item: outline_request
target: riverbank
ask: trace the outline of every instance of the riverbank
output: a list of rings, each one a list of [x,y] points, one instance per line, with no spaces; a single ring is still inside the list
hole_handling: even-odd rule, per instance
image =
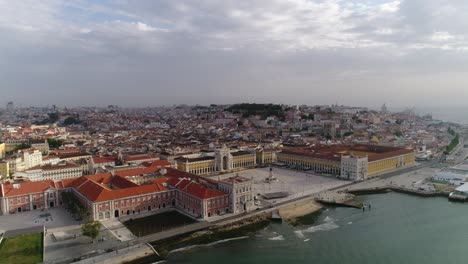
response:
[[[132,264],[136,264],[149,263],[166,259],[171,254],[175,254],[179,252],[186,251],[198,247],[209,246],[234,240],[247,238],[253,234],[267,227],[271,222],[271,213],[269,211],[235,221],[229,222],[225,224],[213,226],[205,230],[194,232],[189,234],[181,235],[150,243],[158,253],[159,257],[154,255],[148,256],[125,263]],[[312,215],[311,219],[320,214],[320,212],[323,207],[312,198],[309,198],[279,207],[278,209],[282,218],[290,224],[297,225],[299,219]]]
[[[230,223],[226,225],[213,227],[206,230],[200,231],[190,234],[182,235],[150,243],[160,255],[162,259],[165,259],[169,254],[181,251],[180,249],[186,248],[188,249],[196,246],[200,246],[229,239],[242,237],[250,235],[268,226],[270,222],[270,216],[265,212],[264,214],[258,215],[240,220],[240,221]]]
[[[414,189],[410,189],[394,186],[389,185],[389,186],[376,187],[368,189],[361,189],[351,190],[348,192],[356,195],[360,195],[381,194],[391,192],[395,192],[418,196],[423,197],[448,197],[450,193],[451,192],[435,191],[423,191]]]
[[[168,259],[168,263],[173,264],[197,263],[210,264],[220,263],[227,264],[241,263],[246,264],[267,263],[272,264],[295,263],[345,263],[349,264],[378,263],[384,264],[407,263],[424,263],[428,264],[445,263],[464,263],[467,231],[462,228],[468,213],[465,205],[457,203],[448,203],[446,199],[437,197],[424,199],[415,196],[391,192],[386,194],[365,195],[357,197],[366,204],[372,204],[372,209],[365,211],[341,207],[324,207],[315,222],[301,226],[293,226],[285,224],[272,224],[267,228],[261,230],[248,238],[219,245],[214,247],[194,249],[184,254],[173,254]],[[451,254],[446,254],[448,249]],[[340,252],[335,254],[329,252]]]
[[[321,210],[322,209],[322,205],[316,202],[314,199],[310,198],[305,200],[300,201],[280,207],[278,210],[279,214],[283,220],[293,224],[295,223],[297,218],[305,216],[316,212]]]

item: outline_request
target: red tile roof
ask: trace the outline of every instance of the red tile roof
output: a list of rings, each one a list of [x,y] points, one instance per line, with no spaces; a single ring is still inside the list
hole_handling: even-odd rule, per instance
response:
[[[239,176],[235,176],[233,177],[232,177],[222,180],[223,182],[232,183],[239,183],[248,181],[250,180],[244,177]]]
[[[171,163],[169,161],[165,160],[154,160],[156,161],[148,162],[144,162],[140,165],[142,165],[146,167],[159,167],[159,168],[163,167],[167,167],[171,166]]]
[[[94,202],[100,202],[124,198],[134,196],[153,193],[159,192],[167,190],[165,187],[154,184],[144,185],[126,188],[114,190],[112,190],[103,185],[91,180],[87,180],[84,184],[80,186],[77,190],[78,191],[90,200]]]
[[[152,184],[138,185],[126,179],[126,177],[156,172],[160,169],[152,168],[141,168],[139,169],[135,169],[116,171],[114,177],[110,172],[92,175],[88,175],[77,178],[72,182],[64,181],[65,186],[74,188],[83,195],[93,202],[100,202],[128,197],[145,194],[160,192],[168,190],[168,189],[164,184],[167,178],[156,179]]]
[[[125,159],[127,161],[134,161],[143,160],[156,159],[156,157],[148,155],[141,155],[139,156],[132,156]]]
[[[23,182],[15,184],[8,183],[4,184],[2,184],[2,190],[0,193],[0,197],[11,197],[21,195],[36,193],[43,192],[51,188],[57,188],[52,180],[44,180],[46,181],[27,182]],[[17,188],[14,187],[16,186]]]
[[[115,175],[117,175],[123,177],[127,177],[141,175],[150,174],[155,173],[159,171],[159,168],[153,167],[149,167],[147,168],[139,168],[123,170],[119,171],[115,171]]]
[[[105,157],[93,157],[93,161],[95,164],[106,163],[114,162],[118,159],[116,157],[112,156],[107,156]]]
[[[407,154],[413,153],[413,150],[403,148],[382,146],[370,145],[338,145],[334,146],[319,146],[308,148],[289,148],[282,151],[282,153],[286,154],[302,156],[306,156],[314,158],[321,159],[339,161],[341,160],[341,155],[347,155],[354,152],[360,153],[367,153],[369,162],[375,161]]]
[[[227,195],[227,194],[217,190],[206,187],[192,180],[185,178],[175,178],[173,177],[168,180],[167,184],[168,184],[182,191],[187,193],[200,199],[207,199],[224,196]]]

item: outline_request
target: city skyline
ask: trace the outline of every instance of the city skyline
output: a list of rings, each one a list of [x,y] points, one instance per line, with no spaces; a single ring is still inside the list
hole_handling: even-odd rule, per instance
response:
[[[150,106],[154,105],[227,103],[248,102],[298,104],[339,104],[378,107],[384,103],[397,107],[419,106],[461,106],[468,97],[466,70],[467,34],[464,28],[468,21],[464,15],[468,8],[466,3],[436,0],[426,1],[388,1],[380,0],[358,1],[318,1],[296,0],[292,1],[202,1],[159,1],[118,2],[104,1],[28,1],[0,3],[0,33],[8,40],[0,43],[0,69],[4,96],[1,105],[13,100],[18,105],[95,105]]]

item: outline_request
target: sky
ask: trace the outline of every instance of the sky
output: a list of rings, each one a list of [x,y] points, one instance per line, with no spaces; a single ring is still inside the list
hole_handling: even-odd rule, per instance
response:
[[[103,106],[111,104],[136,107],[181,104],[218,104],[243,102],[299,104],[340,104],[376,107],[386,103],[389,107],[428,106],[464,106],[468,100],[468,0],[403,0],[399,1],[377,0],[173,0],[116,0],[112,1],[60,0],[0,0],[0,107],[13,100],[17,106],[43,106],[55,104],[59,106]]]

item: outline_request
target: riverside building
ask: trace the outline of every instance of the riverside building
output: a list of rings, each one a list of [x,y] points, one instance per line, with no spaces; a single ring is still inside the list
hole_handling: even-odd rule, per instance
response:
[[[278,161],[284,163],[293,168],[304,170],[310,170],[319,173],[327,174],[348,180],[362,180],[379,175],[415,165],[415,154],[413,150],[404,148],[370,145],[340,145],[338,146],[320,146],[308,148],[289,148],[284,150],[278,154]]]
[[[82,205],[89,209],[91,220],[107,220],[170,208],[177,210],[194,218],[203,219],[228,213],[244,212],[252,209],[252,201],[253,193],[251,181],[239,176],[220,182],[171,168],[162,168],[158,166],[111,172],[83,176],[71,179],[64,179],[56,181],[48,180],[33,182],[8,183],[0,184],[0,210],[2,214],[12,214],[35,210],[40,210],[62,205],[61,192],[72,192]],[[135,180],[139,177],[143,180]]]

